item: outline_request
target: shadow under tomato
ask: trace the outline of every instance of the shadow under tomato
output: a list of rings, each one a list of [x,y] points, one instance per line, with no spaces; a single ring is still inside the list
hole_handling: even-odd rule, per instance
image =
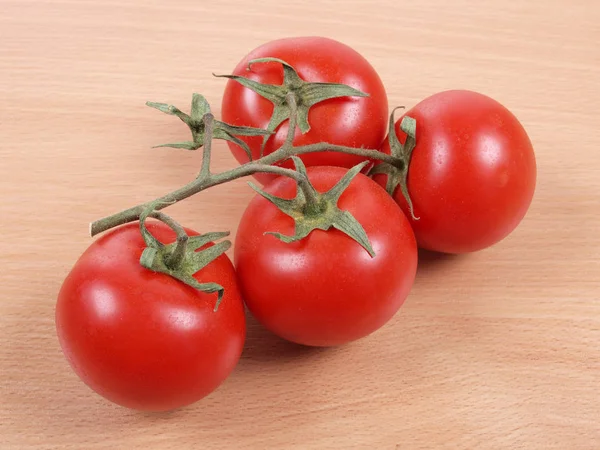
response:
[[[453,264],[467,255],[441,253],[419,248],[418,252],[418,264],[417,275],[428,272],[438,270],[447,265]]]
[[[315,356],[329,350],[330,348],[306,346],[287,341],[270,332],[265,328],[246,310],[247,329],[246,341],[240,364],[244,365],[249,362],[270,363],[279,363],[288,361],[299,360]]]
[[[174,420],[187,414],[187,411],[192,409],[197,404],[193,403],[193,404],[166,411],[132,411],[131,414],[138,416],[145,419],[159,422],[162,421]]]

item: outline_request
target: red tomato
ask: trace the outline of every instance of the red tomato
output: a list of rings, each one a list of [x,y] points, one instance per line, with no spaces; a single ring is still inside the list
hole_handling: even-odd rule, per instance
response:
[[[367,60],[354,50],[339,42],[321,37],[298,37],[272,41],[255,49],[238,64],[233,73],[262,83],[282,85],[283,71],[281,64],[273,62],[254,64],[250,71],[246,70],[249,60],[265,57],[275,57],[285,61],[294,67],[301,78],[310,82],[343,83],[370,95],[368,97],[344,97],[326,100],[311,107],[308,118],[311,130],[302,135],[297,128],[294,146],[323,142],[340,145],[378,149],[386,136],[388,107],[386,92],[379,76]],[[232,125],[257,127],[266,129],[274,108],[273,103],[234,81],[228,80],[222,102],[222,119]],[[306,166],[340,166],[350,168],[364,160],[360,157],[346,154],[330,152],[319,152],[300,156]],[[289,126],[286,119],[269,139],[264,150],[265,156],[277,149],[283,144]],[[254,159],[259,158],[263,137],[239,137],[249,145]],[[233,154],[240,163],[248,162],[247,154],[238,146],[227,142]],[[254,176],[264,184],[276,177],[272,174],[259,173]],[[281,166],[293,168],[292,163],[288,161]]]
[[[195,278],[201,282],[215,281],[224,287],[224,296],[217,312],[213,311],[218,295],[203,293],[167,275],[146,270],[138,262],[145,245],[137,224],[129,224],[109,232],[91,245],[81,257],[67,277],[59,293],[56,311],[56,323],[59,340],[68,361],[82,380],[100,395],[122,406],[142,410],[169,410],[193,403],[216,389],[236,366],[241,354],[245,337],[245,318],[243,305],[235,279],[234,268],[227,256],[222,255],[196,274]],[[163,223],[149,222],[146,227],[160,242],[169,243],[175,240],[175,233]],[[187,229],[189,235],[198,234]]]
[[[415,215],[419,220],[410,219],[419,245],[430,250],[449,253],[462,253],[480,250],[499,242],[513,231],[524,217],[531,203],[536,183],[536,164],[533,148],[526,132],[515,116],[497,101],[478,93],[460,90],[438,93],[422,101],[405,114],[416,119],[416,142],[408,172],[408,191],[412,199]],[[399,187],[393,196],[406,213],[410,213]],[[396,132],[402,142],[406,139],[400,128],[401,117],[396,123]],[[375,175],[374,179],[384,185],[386,175]],[[390,153],[389,143],[386,139],[381,151]]]
[[[373,332],[390,320],[404,302],[414,282],[417,263],[416,242],[408,221],[400,209],[383,189],[363,174],[358,174],[337,202],[340,209],[349,211],[364,228],[376,255],[373,259],[364,248],[345,234],[333,228],[327,231],[314,230],[304,239],[291,243],[285,243],[265,232],[278,232],[288,235],[294,235],[294,221],[261,196],[257,196],[250,202],[241,219],[235,243],[235,262],[239,281],[246,304],[254,316],[269,330],[287,340],[310,346],[333,346],[359,339]],[[308,167],[309,180],[321,194],[328,190],[346,173],[346,169],[334,167]],[[280,177],[264,188],[266,192],[284,198],[293,198],[296,193],[296,184],[292,179]]]

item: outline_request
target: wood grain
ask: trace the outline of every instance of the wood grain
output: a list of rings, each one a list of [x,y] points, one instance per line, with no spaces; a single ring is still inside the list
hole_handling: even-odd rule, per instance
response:
[[[600,234],[599,229],[600,195],[600,3],[583,0],[476,1],[450,0],[296,3],[280,1],[148,1],[0,0],[0,255],[0,449],[434,449],[600,449]],[[302,349],[277,340],[251,321],[246,349],[238,368],[223,386],[199,404],[170,414],[150,415],[128,411],[109,404],[86,388],[67,366],[56,340],[53,318],[55,299],[62,280],[88,243],[87,228],[89,221],[168,191],[190,179],[198,168],[199,154],[149,148],[185,136],[184,126],[143,106],[146,99],[187,105],[192,91],[204,92],[219,117],[223,81],[211,77],[211,72],[228,73],[248,50],[279,36],[324,34],[353,46],[373,63],[387,87],[390,104],[411,106],[429,94],[448,88],[468,88],[486,93],[508,106],[525,125],[536,149],[540,177],[533,205],[522,225],[507,240],[483,252],[463,257],[422,256],[416,285],[402,311],[385,327],[366,339],[344,347],[325,350]],[[231,229],[234,233],[243,208],[253,194],[241,180],[203,193],[170,210],[180,221],[199,230]],[[214,162],[217,171],[235,164],[225,145],[217,144]]]

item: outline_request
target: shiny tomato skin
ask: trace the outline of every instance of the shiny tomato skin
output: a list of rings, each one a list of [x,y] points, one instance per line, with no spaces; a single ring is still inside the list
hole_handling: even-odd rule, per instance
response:
[[[407,185],[418,221],[409,218],[420,247],[434,251],[456,254],[478,251],[497,243],[509,235],[523,219],[532,201],[536,183],[536,162],[532,144],[524,128],[513,114],[496,100],[476,92],[461,90],[439,92],[427,98],[408,111],[406,115],[415,118],[417,124],[416,143],[409,168]],[[398,187],[393,197],[408,215],[408,206]],[[396,134],[403,143],[406,136],[400,129],[401,117],[396,123]],[[374,179],[384,186],[386,176],[376,175]],[[390,153],[389,143],[387,138],[381,150]]]
[[[136,222],[110,231],[90,245],[67,276],[59,293],[56,309],[56,323],[59,340],[64,353],[75,372],[92,389],[110,401],[132,409],[152,411],[171,410],[188,405],[204,397],[217,388],[231,372],[240,358],[245,338],[245,315],[232,264],[226,255],[222,255],[194,276],[201,282],[216,281],[226,289],[218,310],[213,312],[217,294],[203,293],[168,276],[145,269],[138,262],[145,245]],[[162,223],[148,221],[147,228],[163,243],[174,242],[174,232]],[[190,230],[185,230],[191,235],[198,234]]]
[[[369,94],[369,97],[344,97],[326,100],[311,107],[308,118],[311,129],[303,135],[297,128],[294,140],[294,146],[324,142],[342,145],[378,149],[385,138],[387,127],[388,102],[385,89],[379,76],[367,60],[353,49],[337,41],[322,37],[295,37],[271,41],[253,50],[238,64],[233,73],[263,83],[282,85],[283,71],[280,63],[262,63],[253,65],[250,71],[246,70],[248,60],[264,57],[277,57],[287,62],[295,68],[302,79],[309,82],[343,83]],[[273,103],[232,80],[228,80],[222,102],[222,120],[233,125],[267,128],[273,109]],[[366,159],[358,156],[331,152],[320,152],[300,156],[306,166],[338,166],[350,168]],[[288,123],[286,119],[269,139],[264,150],[265,155],[271,153],[283,144],[288,130]],[[240,137],[250,146],[254,159],[259,157],[263,137]],[[238,146],[228,142],[230,149],[240,164],[248,161],[247,154]],[[264,184],[275,178],[273,174],[260,173],[254,176]],[[281,166],[292,168],[292,164],[288,161]]]
[[[364,337],[381,327],[393,317],[407,297],[414,281],[417,263],[416,241],[407,219],[385,190],[360,173],[341,196],[338,204],[342,210],[349,210],[364,228],[377,255],[373,258],[355,241],[337,229],[312,231],[305,239],[291,243],[284,243],[273,236],[263,234],[270,231],[291,235],[294,230],[294,221],[261,196],[253,197],[243,215],[237,233],[234,256],[239,281],[246,304],[257,320],[273,333],[290,341],[309,346],[332,346],[344,344]],[[347,170],[336,167],[309,167],[309,178],[319,192],[324,192],[333,186]],[[278,178],[264,188],[267,192],[285,198],[292,198],[296,192],[295,182],[287,178]]]

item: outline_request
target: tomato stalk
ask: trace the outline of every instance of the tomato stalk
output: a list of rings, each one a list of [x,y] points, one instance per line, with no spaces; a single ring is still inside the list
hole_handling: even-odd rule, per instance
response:
[[[297,124],[297,114],[294,113],[297,108],[296,96],[291,92],[287,94],[287,103],[290,109],[291,114],[289,118],[289,123],[288,132],[286,136],[286,140],[284,141],[283,148],[288,151],[293,151],[293,144],[294,134]],[[316,208],[319,202],[319,199],[309,182],[305,172],[298,171],[298,165],[296,162],[296,170],[303,175],[302,179],[298,180],[298,187],[302,192],[306,200],[308,208]],[[252,188],[253,184],[249,183]],[[291,156],[290,157],[295,158],[295,156]]]
[[[295,233],[291,237],[275,232],[266,232],[287,243],[303,239],[315,229],[327,230],[333,228],[340,230],[358,243],[374,258],[375,254],[367,235],[361,224],[347,211],[341,210],[337,205],[340,197],[367,162],[367,160],[349,170],[329,191],[321,194],[308,181],[306,190],[310,192],[310,196],[306,196],[304,189],[298,189],[295,199],[286,199],[274,196],[259,188],[252,183],[248,184],[259,194],[279,208],[283,213],[291,217],[295,224]],[[304,174],[308,179],[306,169],[301,159],[296,156],[292,156],[298,172]]]
[[[402,161],[402,164],[397,166],[381,163],[374,166],[369,172],[369,176],[377,174],[387,174],[386,189],[389,195],[393,197],[396,190],[399,186],[403,196],[407,203],[412,220],[420,220],[415,215],[412,200],[408,191],[408,172],[413,151],[416,144],[416,123],[415,119],[407,116],[403,117],[399,127],[406,135],[406,139],[404,145],[400,142],[395,131],[394,112],[399,109],[404,107],[396,107],[391,111],[389,122],[389,131],[388,136],[391,155]]]
[[[212,145],[212,139],[214,123],[214,116],[210,113],[204,114],[203,120],[205,127],[205,144],[203,149],[203,153],[200,173],[199,176],[205,178],[210,176],[210,168]]]
[[[183,226],[169,216],[164,213],[155,210],[154,204],[151,208],[148,208],[148,216],[156,219],[168,225],[176,234],[176,245],[171,253],[165,260],[165,265],[171,269],[177,269],[184,258],[187,246],[188,236]],[[143,220],[140,220],[140,226],[142,235],[146,237],[145,235],[147,231]],[[147,245],[151,245],[147,238],[145,240]]]
[[[297,156],[305,153],[325,151],[343,152],[381,161],[399,170],[404,170],[405,158],[373,150],[335,145],[324,142],[295,147],[293,143],[296,127],[303,114],[298,114],[297,93],[290,91],[285,94],[285,104],[289,112],[289,127],[284,144],[277,150],[270,154],[227,171],[215,174],[210,169],[213,138],[235,142],[247,150],[246,144],[237,138],[235,134],[247,136],[269,136],[273,131],[244,127],[235,127],[214,119],[207,101],[199,94],[193,94],[190,116],[171,105],[148,102],[148,106],[178,117],[189,127],[193,140],[159,146],[193,150],[204,147],[201,168],[196,178],[186,185],[153,201],[141,204],[93,222],[90,227],[90,234],[94,236],[112,228],[136,220],[140,220],[140,230],[147,245],[140,259],[140,264],[151,270],[167,274],[201,291],[218,293],[217,308],[223,295],[223,288],[215,283],[200,283],[192,276],[230,248],[232,242],[224,241],[201,250],[199,249],[213,240],[225,237],[230,233],[209,233],[199,236],[189,237],[179,224],[159,210],[211,187],[259,172],[265,172],[290,177],[298,183],[297,197],[291,200],[274,197],[249,182],[254,190],[277,206],[280,210],[294,219],[295,225],[294,235],[286,236],[276,232],[270,233],[284,242],[291,242],[302,239],[315,229],[327,230],[333,227],[343,232],[357,242],[374,258],[375,254],[363,227],[349,212],[340,210],[337,205],[340,196],[354,178],[367,163],[366,161],[354,167],[327,193],[319,193],[310,183],[303,163]],[[177,233],[176,243],[164,245],[151,235],[145,225],[147,217],[153,217],[167,224]],[[296,171],[274,165],[290,158],[294,160]]]
[[[231,241],[225,241],[212,245],[207,245],[214,241],[229,236],[229,232],[208,233],[197,236],[188,236],[183,227],[164,213],[155,211],[157,203],[152,203],[140,216],[139,221],[141,234],[147,246],[140,257],[140,264],[150,270],[167,274],[203,292],[212,293],[216,292],[218,295],[214,310],[217,310],[224,294],[224,288],[215,282],[203,283],[198,282],[192,275],[208,265],[231,247]],[[147,228],[145,222],[148,217],[153,217],[163,222],[176,232],[176,241],[171,244],[165,245],[153,236]]]
[[[174,191],[156,199],[127,209],[120,212],[95,221],[90,226],[90,233],[92,237],[113,228],[139,219],[140,215],[152,204],[156,204],[156,210],[160,210],[171,204],[181,201],[211,187],[218,185],[259,172],[271,173],[292,178],[301,184],[305,177],[294,170],[280,167],[273,165],[292,157],[308,153],[327,151],[339,152],[351,154],[381,161],[400,168],[404,164],[402,159],[373,149],[364,149],[331,144],[325,142],[300,146],[293,146],[294,129],[290,125],[284,145],[274,152],[259,159],[251,161],[230,170],[216,174],[211,173],[209,165],[210,161],[211,143],[207,146],[206,135],[212,133],[216,120],[204,120],[205,131],[203,137],[204,152],[203,157],[203,168],[193,181]],[[288,101],[291,107],[295,108],[295,100],[292,95],[288,95]],[[155,102],[149,105],[155,107]],[[166,108],[161,109],[164,113]]]
[[[300,77],[294,67],[279,58],[266,57],[252,60],[248,62],[247,68],[248,72],[254,64],[275,62],[281,64],[283,68],[283,81],[282,85],[263,84],[245,77],[234,75],[213,75],[217,77],[227,78],[235,81],[273,103],[273,112],[267,128],[270,133],[264,136],[260,152],[261,158],[269,137],[283,121],[290,118],[290,126],[295,132],[295,127],[291,126],[291,118],[303,134],[311,130],[308,118],[310,108],[316,104],[329,99],[349,96],[358,97],[368,97],[368,94],[344,84],[336,83],[308,82]],[[294,105],[289,101],[293,97]]]

